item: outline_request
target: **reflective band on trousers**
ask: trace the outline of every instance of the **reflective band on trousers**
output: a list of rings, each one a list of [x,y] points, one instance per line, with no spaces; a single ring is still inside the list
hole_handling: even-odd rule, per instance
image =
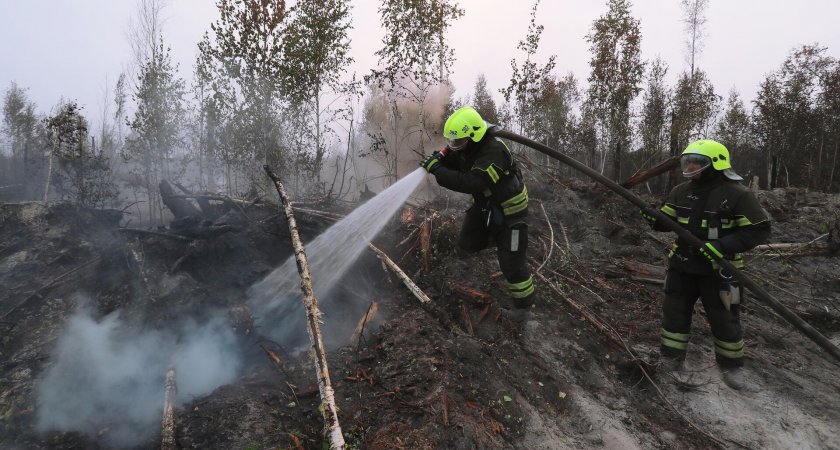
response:
[[[745,344],[743,339],[737,342],[728,342],[715,339],[715,352],[724,357],[733,359],[742,358],[744,355]]]
[[[530,277],[526,280],[518,283],[509,283],[509,287],[510,295],[514,298],[524,298],[529,296],[534,293],[534,289],[532,277],[528,276]]]
[[[528,207],[528,198],[527,187],[523,187],[523,189],[520,193],[513,197],[501,203],[500,205],[503,209],[503,214],[507,216],[515,214],[524,210]]]
[[[679,350],[686,350],[689,339],[689,334],[677,333],[670,332],[664,329],[661,329],[661,341],[662,345]]]

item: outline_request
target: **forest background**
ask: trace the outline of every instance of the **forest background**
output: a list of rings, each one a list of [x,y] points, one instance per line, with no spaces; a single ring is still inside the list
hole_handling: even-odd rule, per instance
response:
[[[256,198],[268,188],[260,166],[269,163],[288,183],[296,198],[355,200],[364,189],[379,190],[413,169],[421,156],[441,146],[441,122],[456,106],[474,105],[487,120],[558,149],[617,180],[677,153],[691,140],[706,137],[720,140],[731,150],[737,171],[764,189],[791,186],[834,192],[840,190],[837,158],[840,147],[840,62],[834,55],[840,37],[824,19],[836,16],[838,5],[818,0],[794,7],[784,2],[755,2],[750,15],[727,10],[723,3],[700,0],[664,2],[612,0],[581,5],[540,1],[514,7],[501,2],[427,0],[371,1],[325,0],[318,1],[216,0],[214,7],[189,1],[138,0],[124,23],[107,13],[115,2],[103,2],[92,19],[118,32],[103,33],[74,23],[70,14],[61,28],[39,32],[30,8],[3,2],[2,93],[0,133],[0,196],[7,200],[66,200],[89,206],[128,207],[136,223],[158,224],[165,220],[158,184],[165,179],[195,191]],[[101,45],[103,59],[120,42],[127,44],[119,66],[97,74],[96,45]],[[35,103],[27,81],[38,82],[37,92],[60,92],[52,105]],[[523,148],[515,151],[536,164],[567,170]],[[184,36],[187,22],[205,30],[195,43]],[[62,48],[61,57],[45,58],[38,48]],[[663,178],[646,186],[657,194],[668,187]],[[556,30],[578,33],[573,39],[557,39]],[[98,99],[80,86],[98,85]],[[55,15],[68,5],[63,3],[42,15]]]

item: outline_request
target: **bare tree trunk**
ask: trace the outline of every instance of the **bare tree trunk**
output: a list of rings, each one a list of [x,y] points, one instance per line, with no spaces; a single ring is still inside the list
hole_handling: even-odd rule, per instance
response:
[[[175,402],[177,390],[175,379],[175,371],[174,367],[170,366],[166,376],[164,410],[162,424],[162,429],[161,450],[177,450],[175,437],[176,431],[175,408]]]
[[[48,158],[49,163],[48,164],[48,170],[44,192],[44,200],[45,204],[48,200],[48,197],[51,180],[51,176],[53,168],[53,152],[51,151]]]
[[[835,148],[833,153],[832,162],[828,186],[826,190],[830,192],[833,186],[833,179],[835,171],[837,164],[837,159],[838,147],[840,147],[840,141],[835,142]]]
[[[345,449],[345,443],[338,418],[333,389],[331,385],[326,355],[320,330],[320,312],[318,308],[318,302],[313,290],[311,277],[306,256],[303,245],[297,230],[294,212],[285,190],[278,177],[271,170],[267,164],[264,168],[278,192],[287,220],[301,282],[300,284],[307,317],[307,328],[315,357],[316,371],[323,409],[323,414],[331,449]]]

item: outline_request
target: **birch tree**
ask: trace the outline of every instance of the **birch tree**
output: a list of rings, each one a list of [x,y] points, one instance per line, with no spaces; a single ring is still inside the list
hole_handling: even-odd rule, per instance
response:
[[[332,107],[342,95],[352,94],[355,87],[351,80],[341,80],[354,60],[349,56],[350,44],[348,33],[351,27],[350,7],[347,0],[302,0],[297,3],[284,40],[285,91],[296,108],[301,113],[303,125],[295,136],[300,148],[311,148],[311,152],[306,155],[309,163],[302,167],[315,182],[320,182],[320,173],[328,146],[327,138],[333,131],[333,124],[342,115],[343,109]]]
[[[588,99],[602,129],[603,141],[602,147],[603,157],[600,169],[604,173],[607,153],[612,149],[613,175],[616,179],[620,179],[623,154],[628,147],[630,135],[630,103],[641,90],[640,84],[644,71],[644,64],[640,58],[641,31],[639,21],[630,14],[631,3],[627,0],[608,0],[608,12],[594,22],[591,31],[586,38],[590,45],[591,54]]]

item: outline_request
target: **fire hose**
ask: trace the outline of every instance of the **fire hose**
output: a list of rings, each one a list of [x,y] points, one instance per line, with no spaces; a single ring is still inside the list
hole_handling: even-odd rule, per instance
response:
[[[683,240],[699,250],[705,244],[697,237],[657,209],[653,208],[630,191],[609,179],[603,175],[578,161],[541,143],[502,129],[496,128],[491,131],[495,136],[519,143],[558,160],[563,163],[581,172],[607,187],[638,207],[675,233]],[[726,259],[713,255],[719,265],[738,280],[742,286],[748,289],[761,301],[772,309],[806,336],[821,347],[840,362],[840,349],[827,338],[795,313],[781,303],[739,269]]]

